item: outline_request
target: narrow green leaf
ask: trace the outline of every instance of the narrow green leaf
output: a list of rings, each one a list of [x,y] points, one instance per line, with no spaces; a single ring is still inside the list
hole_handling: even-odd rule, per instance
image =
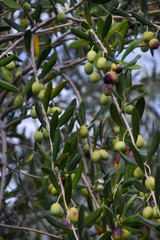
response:
[[[0,32],[7,31],[9,31],[11,28],[8,26],[0,26]]]
[[[146,15],[148,11],[148,7],[147,2],[146,0],[140,0],[140,3],[141,9],[144,14],[145,15]]]
[[[118,63],[118,61],[113,57],[107,53],[105,53],[104,56],[105,58],[113,63],[119,64]]]
[[[65,193],[65,197],[67,205],[69,206],[71,197],[72,197],[72,185],[71,176],[70,175],[66,178],[65,185],[65,189],[64,187]]]
[[[131,104],[132,104],[141,98],[146,94],[146,91],[143,91],[145,92],[141,92],[143,93],[141,94],[129,102],[128,105]]]
[[[121,33],[116,31],[114,33],[119,42],[118,47],[118,54],[120,54],[124,48],[124,39]]]
[[[141,23],[155,29],[157,29],[157,27],[152,24],[152,23],[142,16],[141,16],[138,14],[134,12],[131,13],[134,18]]]
[[[111,239],[111,236],[112,232],[110,231],[105,231],[104,233],[99,236],[98,240],[107,240]]]
[[[122,35],[123,38],[123,39],[127,36],[129,27],[129,25],[127,22],[122,28],[120,31],[120,33],[119,31],[115,31],[115,32],[119,32],[121,35],[120,36],[116,36],[120,38],[121,38]],[[119,50],[118,51],[119,53],[121,49],[123,44],[123,40],[117,39],[116,38],[112,44],[112,48],[114,48],[119,44],[121,45],[119,46],[118,47]]]
[[[136,64],[138,59],[141,58],[141,55],[137,55],[135,58],[127,63],[126,62],[123,66],[123,64],[121,65],[125,68],[127,68]]]
[[[48,175],[49,174],[44,173],[46,172],[41,171],[41,182],[43,186],[46,186],[48,183],[48,177],[47,179]],[[47,159],[45,159],[43,165],[43,167],[46,167],[51,168],[51,161],[50,161]]]
[[[84,205],[81,205],[79,211],[78,223],[78,227],[79,239],[81,240],[82,238],[83,233],[84,221]]]
[[[34,143],[36,144],[36,146],[38,149],[40,153],[43,157],[45,159],[46,159],[51,162],[51,158],[49,154],[44,150],[38,142]]]
[[[39,54],[37,61],[37,64],[36,65],[38,70],[40,66],[45,59],[46,59],[50,52],[52,48],[52,46],[48,45],[50,46],[47,46],[42,50],[41,51]]]
[[[91,18],[89,8],[87,4],[86,4],[84,8],[84,16],[86,20],[89,27],[90,29],[91,27]]]
[[[44,96],[43,104],[44,106],[45,111],[47,112],[48,107],[51,96],[52,88],[52,82],[50,81],[47,85],[45,89]]]
[[[132,166],[137,166],[137,163],[132,159],[128,157],[120,151],[119,152],[122,158],[123,159],[129,164],[134,165]]]
[[[124,124],[120,115],[116,107],[112,102],[110,105],[110,114],[113,121],[120,127],[124,128]]]
[[[103,108],[102,106],[99,111],[98,111],[96,115],[93,119],[90,124],[93,123],[97,118],[98,120],[98,118],[105,110],[104,106]]]
[[[45,122],[41,108],[37,100],[35,103],[35,108],[37,115],[38,118],[44,128],[46,128],[46,122]]]
[[[29,53],[31,48],[31,38],[32,34],[31,30],[27,30],[24,35],[24,42],[27,53]]]
[[[71,162],[69,163],[68,168],[68,172],[74,170],[79,162],[81,158],[81,154],[79,153],[77,153],[73,158]]]
[[[118,31],[119,32],[123,27],[127,22],[128,24],[128,20],[125,20],[112,27],[110,31],[108,32],[107,37],[107,38],[111,38],[114,34],[115,31]]]
[[[140,39],[136,39],[131,42],[125,51],[122,57],[121,61],[123,61],[127,55],[131,52],[138,46],[139,46],[139,45],[143,40],[143,38],[138,38]]]
[[[58,126],[59,124],[59,128],[60,127],[65,124],[65,123],[69,121],[69,120],[72,116],[74,112],[75,108],[76,107],[72,106],[68,108],[67,108],[65,112],[63,113],[59,119]]]
[[[71,28],[71,32],[76,36],[82,39],[89,40],[89,35],[83,31],[80,30],[75,28]]]
[[[27,82],[23,88],[21,94],[22,92],[22,95],[27,93],[31,88],[32,84],[35,82],[35,78],[33,77],[28,81]]]
[[[12,54],[6,57],[1,60],[0,61],[0,67],[4,66],[11,62],[14,58],[14,55]]]
[[[136,107],[137,110],[139,114],[140,120],[141,118],[143,115],[143,114],[145,107],[145,101],[144,97],[142,97],[139,99],[138,100],[135,107]]]
[[[114,8],[113,9],[114,14],[118,15],[119,16],[128,17],[126,18],[130,17],[127,13],[127,12],[119,8],[120,9]]]
[[[67,81],[64,81],[60,83],[53,89],[52,88],[51,99],[51,100],[57,96],[62,90],[66,85],[67,83]]]
[[[150,147],[150,148],[147,155],[147,160],[146,158],[147,161],[151,159],[154,154],[157,150],[159,146],[160,142],[160,130],[158,130],[156,131],[151,144]]]
[[[58,184],[58,180],[56,175],[52,169],[47,167],[42,167],[44,166],[41,167],[42,171],[44,171],[47,175],[48,173],[51,182],[58,192],[60,191],[60,188]]]
[[[100,4],[107,4],[105,3],[112,1],[110,0],[92,0],[93,3]]]
[[[129,147],[131,148],[131,152],[132,151],[136,161],[138,165],[144,174],[144,164],[141,156],[139,152],[133,144],[132,142],[128,141]]]
[[[123,218],[132,206],[135,201],[137,197],[137,194],[136,194],[132,196],[126,204],[123,210],[122,218]]]
[[[139,132],[139,120],[140,122],[139,114],[136,108],[133,108],[132,113],[132,132],[134,139],[134,140],[136,143],[137,139]]]
[[[61,229],[68,230],[69,228],[61,222],[59,221],[54,217],[52,217],[48,215],[49,216],[46,215],[45,217],[48,222],[52,225],[58,229]]]
[[[85,109],[85,105],[83,101],[80,103],[79,110],[79,115],[81,119],[82,123],[82,124],[86,123]]]
[[[139,215],[140,219],[150,227],[156,228],[155,227],[159,226],[159,223],[156,222],[152,220],[150,220],[146,218],[145,218],[141,215]]]
[[[105,20],[104,23],[102,33],[102,40],[106,37],[112,24],[112,15],[109,14]]]
[[[102,29],[103,29],[104,21],[102,18],[98,18],[97,25],[97,31],[96,32],[97,36],[101,39]]]
[[[160,178],[160,166],[157,166],[155,176],[155,196],[158,207],[160,202],[159,203],[160,198],[159,200],[160,194],[159,180]]]
[[[60,131],[61,130],[57,129],[55,131],[54,137],[53,152],[53,161],[55,162],[56,161],[57,153],[58,153],[60,149],[61,137]]]
[[[129,226],[133,226],[131,227],[137,226],[139,226],[137,227],[141,226],[142,223],[143,225],[142,219],[141,221],[140,216],[136,215],[133,215],[129,217],[124,219],[122,223],[122,225]]]
[[[125,77],[124,73],[121,72],[119,75],[119,81],[117,85],[116,83],[116,90],[118,94],[118,96],[122,97],[121,98],[120,100],[124,101],[123,100],[125,87]]]
[[[5,80],[0,79],[0,88],[4,89],[8,91],[18,93],[19,91],[19,89],[17,88],[9,82]]]
[[[38,4],[36,7],[36,8],[33,14],[35,21],[38,22],[39,21],[42,10],[42,8],[41,4]]]
[[[13,0],[3,0],[2,3],[10,9],[22,10],[20,9],[22,9],[21,5]]]
[[[90,44],[90,41],[84,39],[81,39],[74,41],[71,43],[69,45],[70,48],[77,48],[86,46]]]
[[[55,131],[57,127],[58,123],[58,111],[56,111],[53,115],[50,122],[50,135],[52,142],[54,141],[54,137]]]
[[[10,71],[5,67],[1,67],[0,69],[2,74],[6,80],[10,81],[13,80],[13,76],[11,72],[12,71]]]
[[[79,137],[75,136],[71,139],[70,144],[70,151],[71,153],[76,150],[78,142],[78,138]]]
[[[83,161],[81,160],[79,164],[79,166],[72,181],[72,188],[74,189],[79,181],[81,177],[83,170]]]
[[[10,27],[15,29],[20,32],[25,32],[26,30],[24,27],[19,25],[13,21],[10,20],[6,18],[3,18],[3,19]]]
[[[45,62],[43,67],[42,72],[40,76],[42,78],[44,78],[49,72],[55,64],[57,60],[57,53],[56,52],[53,54],[52,55],[49,59],[48,62]]]
[[[95,220],[100,216],[103,210],[102,208],[99,208],[89,214],[84,220],[84,227],[88,227],[92,225],[93,223],[94,225]]]
[[[69,155],[69,153],[65,153],[63,154],[62,154],[57,158],[55,162],[55,166],[58,166],[56,165],[61,164],[61,162],[65,162],[65,164]],[[61,169],[61,167],[58,168]],[[64,169],[64,168],[63,167],[63,169]]]

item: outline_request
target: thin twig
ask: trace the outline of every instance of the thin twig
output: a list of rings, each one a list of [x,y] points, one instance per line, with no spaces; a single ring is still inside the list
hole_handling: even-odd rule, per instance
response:
[[[26,227],[12,226],[14,225],[2,224],[0,222],[0,226],[2,227],[16,229],[27,231],[29,231],[33,232],[38,233],[52,237],[56,239],[63,239],[61,238],[63,237],[59,236],[46,232],[35,229],[30,228]]]

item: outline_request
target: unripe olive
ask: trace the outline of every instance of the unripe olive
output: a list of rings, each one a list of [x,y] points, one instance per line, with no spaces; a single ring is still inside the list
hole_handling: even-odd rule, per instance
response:
[[[25,11],[30,11],[31,9],[31,5],[29,3],[25,2],[22,6]]]
[[[48,107],[47,112],[47,116],[49,116],[52,112],[52,108],[50,107]]]
[[[143,38],[145,42],[149,42],[150,40],[154,38],[154,33],[150,31],[147,31],[143,33]]]
[[[92,153],[91,158],[94,162],[98,162],[100,160],[101,156],[99,150],[96,150]]]
[[[80,190],[82,195],[86,197],[90,196],[89,195],[88,189],[87,188],[83,188]]]
[[[78,223],[78,215],[79,217],[78,209],[75,207],[73,207],[69,209],[69,215],[68,215],[71,222],[76,223]]]
[[[32,91],[34,95],[38,95],[41,90],[40,84],[36,82],[35,81],[32,85]]]
[[[97,67],[98,69],[103,70],[105,69],[107,63],[107,59],[103,57],[100,57],[97,62]]]
[[[90,77],[90,78],[93,83],[97,83],[100,79],[100,76],[98,72],[93,72]]]
[[[113,63],[111,66],[112,71],[116,72],[118,74],[122,72],[122,67],[117,65],[118,64]]]
[[[102,192],[104,190],[104,186],[101,184],[100,184],[96,187],[95,192]]]
[[[19,108],[23,106],[23,96],[21,95],[17,95],[15,99],[14,100],[14,106],[17,108]]]
[[[120,127],[118,126],[114,126],[113,129],[115,134],[118,134],[120,130]]]
[[[39,99],[42,100],[44,99],[44,96],[45,90],[40,90],[39,94],[38,95]]]
[[[152,49],[157,49],[158,48],[160,43],[159,42],[157,39],[154,38],[150,40],[149,43],[149,47]]]
[[[89,75],[92,74],[93,70],[93,66],[90,62],[86,62],[88,63],[85,63],[84,67],[85,73]]]
[[[139,134],[136,142],[136,146],[139,148],[142,148],[144,145],[144,140],[142,136],[140,135]]]
[[[60,22],[64,22],[66,19],[65,13],[61,12],[60,11],[57,15],[57,20]]]
[[[131,237],[131,232],[127,231],[129,230],[123,229],[122,230],[122,240],[129,240]]]
[[[79,129],[79,136],[82,138],[86,138],[88,135],[88,130],[86,126],[84,125],[82,125]]]
[[[115,143],[114,148],[116,151],[121,150],[119,151],[123,151],[121,152],[125,151],[126,147],[126,145],[124,141],[119,141]]]
[[[152,207],[148,206],[144,208],[142,212],[142,216],[145,218],[150,219],[152,218],[153,212]]]
[[[54,196],[58,196],[59,194],[59,193],[54,186],[53,186],[51,190],[51,194]]]
[[[6,65],[5,66],[7,69],[11,71],[15,69],[15,65],[14,61],[12,61]]]
[[[153,218],[158,219],[160,217],[158,211],[158,207],[156,205],[153,209]]]
[[[89,144],[85,144],[84,147],[84,151],[87,153],[89,153]]]
[[[144,42],[142,42],[140,47],[142,52],[144,52],[148,51],[149,47],[149,44],[143,41]]]
[[[90,50],[87,55],[87,59],[91,64],[93,62],[96,56],[96,52],[94,50]]]
[[[39,143],[41,143],[43,139],[43,133],[41,131],[37,131],[39,132],[36,132],[34,136],[34,140]]]
[[[30,112],[32,118],[35,119],[37,118],[37,114],[34,106],[31,110],[31,114]]]
[[[149,180],[147,179],[145,180],[145,184],[146,188],[150,190],[150,186],[153,191],[155,188],[155,178],[153,176],[149,176]]]
[[[52,205],[50,209],[51,213],[56,217],[62,218],[64,215],[64,211],[60,204],[59,203],[56,203],[52,204]]]
[[[124,107],[124,112],[130,115],[130,113],[131,115],[134,107],[135,106],[130,105],[128,105]]]
[[[112,232],[112,236],[113,240],[122,240],[122,232],[121,228],[117,227],[113,229]]]
[[[21,26],[27,29],[29,25],[29,22],[27,18],[25,18],[21,20],[20,23]]]
[[[119,141],[118,138],[113,138],[112,143],[113,146],[115,146],[115,144]]]
[[[57,111],[58,111],[58,115],[60,115],[62,113],[62,109],[58,107],[54,106],[56,107],[52,107],[51,110],[51,112],[54,113]]]
[[[103,105],[104,105],[108,104],[111,98],[110,96],[106,96],[105,94],[102,94],[100,99],[100,103]]]
[[[118,83],[118,77],[117,73],[113,71],[111,71],[107,72],[104,76],[104,83],[109,84],[114,84]]]
[[[108,152],[102,149],[100,149],[99,152],[101,156],[102,160],[106,161],[107,160],[109,159],[109,155]]]
[[[43,134],[45,138],[48,138],[49,137],[49,133],[47,129],[45,128],[43,128]]]
[[[51,183],[50,182],[48,189],[51,193],[52,187],[53,189],[53,184]]]
[[[45,88],[44,84],[40,83],[39,82],[39,87],[40,85],[41,90],[45,90]]]
[[[144,174],[140,168],[141,167],[137,167],[134,171],[134,172],[133,174],[135,178],[140,180],[141,179],[144,177]]]

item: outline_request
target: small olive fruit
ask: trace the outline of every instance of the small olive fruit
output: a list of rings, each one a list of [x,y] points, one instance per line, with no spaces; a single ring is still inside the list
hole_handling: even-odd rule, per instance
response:
[[[32,85],[32,91],[34,95],[38,95],[41,90],[40,84],[36,82],[35,81]]]
[[[96,52],[94,50],[90,50],[87,55],[87,59],[91,64],[93,62],[96,56]]]
[[[21,95],[17,95],[15,99],[14,100],[14,106],[17,108],[19,108],[23,106],[23,96]]]
[[[90,62],[86,62],[88,63],[85,63],[84,67],[85,73],[89,75],[92,74],[93,70],[93,66]]]
[[[86,197],[90,196],[89,195],[88,189],[87,188],[83,188],[80,190],[82,195]]]
[[[108,104],[111,98],[110,96],[106,96],[105,94],[102,94],[100,99],[100,103],[103,105],[104,105]]]
[[[66,16],[65,13],[61,12],[60,11],[57,15],[57,20],[60,22],[64,22],[66,20]]]
[[[149,43],[149,47],[152,49],[157,49],[158,48],[160,44],[158,40],[154,38],[150,40]]]
[[[158,219],[159,218],[158,207],[156,205],[153,209],[153,218]]]
[[[40,83],[39,82],[39,87],[40,85],[41,90],[45,90],[45,88],[44,84]]]
[[[57,111],[59,116],[62,112],[62,109],[58,107],[54,106],[56,107],[52,107],[51,110],[51,112],[54,113]]]
[[[144,174],[140,168],[141,167],[137,167],[134,171],[134,172],[133,174],[135,178],[140,180],[141,179],[144,177]]]
[[[88,130],[86,126],[84,125],[82,125],[79,129],[79,136],[82,138],[86,138],[88,135]]]
[[[101,156],[102,160],[106,161],[107,160],[109,159],[109,155],[108,152],[102,149],[100,149],[99,152]]]
[[[98,69],[103,70],[105,69],[107,63],[107,59],[103,57],[100,57],[97,62],[97,67]]]
[[[142,136],[140,135],[139,134],[136,142],[136,146],[139,148],[142,148],[144,145],[144,140]]]
[[[51,208],[50,209],[51,213],[56,217],[62,218],[64,215],[64,211],[60,204],[56,202],[57,203],[52,204]]]
[[[52,187],[53,189],[53,184],[51,183],[50,182],[48,189],[51,193]]]
[[[120,227],[117,227],[113,229],[112,232],[112,236],[113,240],[122,240],[122,231]]]
[[[45,138],[48,138],[49,137],[49,133],[47,129],[45,128],[43,128],[43,134]]]
[[[122,230],[122,240],[129,240],[131,237],[131,232],[127,231],[129,230],[123,229]]]
[[[153,176],[149,176],[149,177],[150,178],[145,180],[145,184],[146,188],[150,190],[150,186],[153,191],[155,188],[155,178]]]
[[[27,29],[29,25],[29,22],[27,18],[25,18],[21,20],[20,23],[21,26]]]
[[[118,126],[114,126],[113,129],[114,133],[117,134],[120,132],[120,127]]]
[[[5,66],[7,69],[11,71],[14,70],[15,66],[15,65],[14,61],[12,61],[6,65]]]
[[[76,223],[78,223],[78,215],[79,217],[78,209],[75,207],[73,207],[69,209],[69,215],[68,215],[71,222]]]
[[[99,161],[101,157],[99,150],[96,150],[92,153],[91,158],[95,163]]]
[[[39,132],[36,132],[34,136],[34,140],[39,143],[41,143],[43,139],[43,133],[41,131],[37,131]]]
[[[144,208],[142,212],[142,215],[144,218],[151,219],[153,214],[153,210],[152,207],[148,206]]]
[[[149,47],[149,44],[143,41],[144,42],[142,42],[140,47],[142,52],[144,52],[148,51]]]
[[[54,186],[53,186],[51,190],[51,194],[54,196],[58,196],[59,194],[59,193]]]
[[[117,73],[113,71],[111,71],[107,72],[104,76],[104,83],[109,84],[114,84],[118,83],[118,77]]]
[[[115,146],[115,144],[119,141],[118,138],[113,138],[112,141],[112,145]]]
[[[30,11],[31,9],[31,5],[29,3],[25,2],[22,6],[25,11]]]
[[[37,118],[37,114],[34,106],[31,110],[31,113],[30,114],[33,119],[36,119]]]
[[[154,33],[150,31],[147,31],[143,33],[143,38],[145,42],[149,42],[150,40],[154,38]]]
[[[114,146],[114,148],[117,152],[119,150],[123,152],[124,150],[125,152],[126,146],[126,145],[124,141],[117,141]]]
[[[111,88],[110,84],[105,84],[103,88],[103,92],[106,96],[110,96],[111,94]]]
[[[122,67],[114,63],[111,65],[111,69],[118,74],[122,72]]]
[[[93,83],[97,83],[100,79],[100,76],[98,72],[93,72],[90,77],[90,78]]]
[[[135,106],[130,105],[128,105],[124,107],[124,112],[130,115],[131,113],[132,115],[132,111],[134,107]]]
[[[39,94],[38,95],[39,99],[42,100],[44,99],[44,96],[45,90],[40,90]]]

